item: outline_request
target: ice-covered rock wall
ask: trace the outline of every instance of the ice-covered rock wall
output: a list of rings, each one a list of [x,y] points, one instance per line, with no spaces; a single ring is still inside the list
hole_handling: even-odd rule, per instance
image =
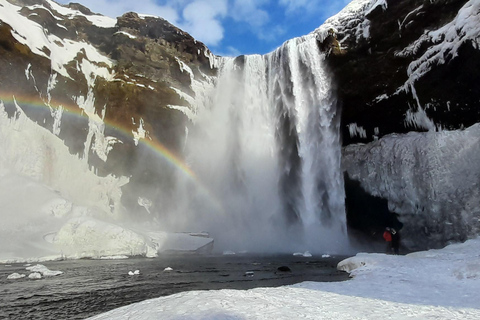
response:
[[[412,248],[434,247],[453,241],[462,241],[480,233],[480,125],[476,124],[462,131],[450,131],[419,133],[411,133],[403,135],[388,135],[378,141],[365,145],[351,145],[345,148],[343,159],[343,166],[351,179],[360,181],[363,188],[371,195],[387,199],[389,210],[398,214],[400,221],[404,223],[403,235],[406,246]]]
[[[345,147],[346,191],[347,216],[349,227],[360,231],[370,239],[382,241],[381,232],[388,224],[396,224],[395,215],[406,224],[402,233],[404,244],[411,248],[425,248],[444,245],[450,241],[461,240],[478,233],[478,212],[475,198],[477,193],[478,166],[474,159],[478,143],[473,126],[480,122],[479,74],[480,50],[480,0],[395,1],[391,0],[354,0],[335,16],[329,19],[316,31],[322,49],[327,55],[326,61],[336,82],[338,98],[342,106],[341,125],[342,143]],[[462,149],[462,157],[454,153]],[[367,145],[351,145],[355,143],[370,143]],[[424,131],[428,134],[412,134]]]

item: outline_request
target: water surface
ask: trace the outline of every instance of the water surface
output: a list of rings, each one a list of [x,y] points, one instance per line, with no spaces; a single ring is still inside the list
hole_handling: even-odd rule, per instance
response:
[[[0,265],[0,319],[82,319],[126,305],[148,299],[190,290],[249,289],[259,287],[274,287],[308,281],[342,281],[348,279],[347,274],[336,270],[336,265],[343,257],[329,258],[282,256],[262,256],[242,255],[220,256],[178,255],[167,255],[153,259],[140,258],[121,260],[82,260],[42,263],[51,270],[59,270],[65,273],[59,276],[33,280],[26,278],[15,280],[7,280],[7,276],[15,272],[28,275],[30,272],[26,270],[24,264]],[[288,266],[292,272],[282,272],[277,269],[282,266]],[[128,271],[140,270],[140,275],[129,276]],[[174,271],[163,271],[168,267]]]

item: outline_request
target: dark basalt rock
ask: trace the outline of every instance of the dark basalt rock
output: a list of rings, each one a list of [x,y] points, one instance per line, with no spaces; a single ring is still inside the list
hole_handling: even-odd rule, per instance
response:
[[[382,234],[386,227],[391,227],[400,230],[403,224],[398,219],[398,215],[388,209],[388,200],[368,194],[362,187],[360,182],[350,179],[347,173],[344,173],[345,195],[346,196],[345,205],[348,224],[348,227],[354,230],[361,230],[369,241],[383,241]]]
[[[425,53],[432,43],[426,43],[412,56],[402,57],[395,54],[414,42],[427,30],[436,30],[452,20],[467,0],[441,0],[432,2],[421,0],[395,1],[389,0],[386,12],[379,6],[367,16],[371,23],[369,38],[355,42],[353,35],[344,41],[345,50],[335,50],[335,41],[342,41],[349,36],[348,32],[327,37],[320,45],[321,49],[329,53],[327,60],[338,86],[338,96],[343,106],[341,126],[344,146],[353,143],[374,141],[374,129],[378,128],[378,137],[393,133],[405,133],[411,131],[423,131],[425,128],[417,128],[405,122],[405,115],[410,108],[414,110],[418,102],[410,92],[395,92],[408,80],[407,69],[410,63]],[[427,115],[437,126],[447,129],[459,129],[480,121],[480,112],[476,106],[479,101],[480,87],[472,85],[480,81],[478,70],[480,51],[473,48],[470,43],[466,43],[460,48],[458,56],[438,66],[414,84],[420,103],[426,110]],[[351,137],[347,126],[352,123],[356,123],[367,131],[367,137]],[[376,98],[384,94],[389,95],[386,99],[377,102]],[[422,5],[424,7],[414,14],[408,14]],[[399,28],[399,21],[404,23]]]
[[[293,271],[287,266],[281,266],[277,268],[277,271],[280,272],[285,272],[290,273]]]

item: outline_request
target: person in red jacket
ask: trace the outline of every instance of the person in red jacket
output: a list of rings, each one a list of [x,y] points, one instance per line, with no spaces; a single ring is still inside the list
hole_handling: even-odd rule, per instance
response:
[[[387,243],[386,252],[387,254],[392,252],[392,235],[391,231],[389,227],[387,227],[384,232],[383,235],[383,237]]]
[[[399,253],[400,239],[400,235],[398,231],[393,228],[387,227],[384,232],[383,236],[387,243],[387,253],[392,253],[398,255]]]

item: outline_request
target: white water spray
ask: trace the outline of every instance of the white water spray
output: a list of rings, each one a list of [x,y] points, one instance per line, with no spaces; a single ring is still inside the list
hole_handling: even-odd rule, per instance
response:
[[[262,251],[280,251],[301,250],[338,252],[347,250],[345,226],[344,197],[343,180],[340,167],[341,149],[339,134],[339,120],[330,78],[324,67],[324,57],[320,52],[315,37],[310,35],[289,41],[272,53],[262,56],[256,55],[225,59],[220,69],[217,85],[209,102],[199,108],[194,127],[189,132],[189,139],[186,144],[187,160],[211,196],[221,202],[219,207],[210,206],[204,196],[197,194],[190,188],[183,188],[183,199],[193,199],[176,213],[173,228],[200,228],[211,232],[220,247],[235,250]]]

